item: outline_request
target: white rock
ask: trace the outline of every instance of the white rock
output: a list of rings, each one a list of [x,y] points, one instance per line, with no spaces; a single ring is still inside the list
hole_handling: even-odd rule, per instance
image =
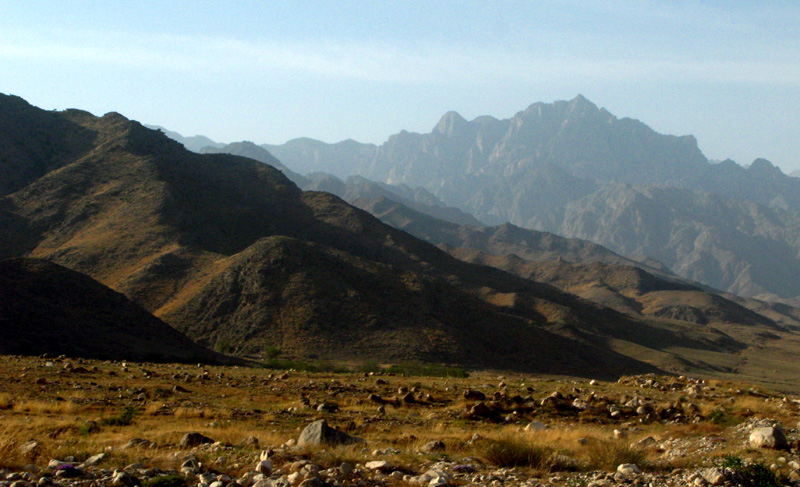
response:
[[[90,457],[83,463],[83,467],[93,467],[99,465],[105,459],[106,455],[105,453],[101,453]]]
[[[618,472],[626,476],[630,476],[632,475],[641,473],[641,471],[636,464],[620,464],[617,468],[617,472]]]
[[[546,429],[546,425],[540,421],[533,421],[530,423],[525,427],[525,431],[542,431]]]
[[[789,444],[782,430],[776,427],[762,427],[753,429],[749,437],[749,443],[751,447],[756,448],[789,449]]]
[[[442,468],[438,467],[433,467],[427,471],[424,475],[430,479],[434,479],[438,477],[445,479],[446,483],[452,481],[452,476],[446,471]]]
[[[429,487],[444,487],[448,485],[448,480],[444,477],[436,477],[432,479],[431,479],[428,484]]]
[[[374,470],[379,470],[386,469],[390,468],[389,462],[382,460],[378,461],[371,461],[366,463],[365,466],[367,469]]]
[[[704,479],[710,484],[716,486],[721,485],[725,482],[726,478],[722,469],[720,468],[710,468],[706,469],[701,473]]]
[[[299,472],[295,472],[288,475],[287,479],[292,486],[298,485],[304,480],[304,476]]]

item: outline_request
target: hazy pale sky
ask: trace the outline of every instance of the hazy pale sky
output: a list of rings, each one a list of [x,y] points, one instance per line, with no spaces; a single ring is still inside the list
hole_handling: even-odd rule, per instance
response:
[[[346,138],[378,143],[402,129],[427,133],[448,109],[470,119],[484,114],[507,119],[533,102],[571,99],[579,93],[618,116],[637,118],[662,133],[696,136],[703,152],[712,159],[731,158],[745,165],[762,156],[789,172],[800,168],[800,1],[567,1],[336,1],[304,2],[226,1],[0,1],[0,92],[18,95],[45,109],[82,108],[99,115],[114,110],[141,122],[165,126],[184,135],[203,134],[223,143],[246,139],[259,143],[280,143],[302,135],[333,143]]]

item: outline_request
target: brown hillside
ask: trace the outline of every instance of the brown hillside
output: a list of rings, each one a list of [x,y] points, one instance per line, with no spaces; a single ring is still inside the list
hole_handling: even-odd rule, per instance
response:
[[[303,192],[269,165],[230,155],[201,155],[188,152],[181,145],[116,113],[95,117],[80,111],[45,112],[27,105],[31,120],[46,119],[92,143],[86,151],[57,150],[63,157],[38,178],[0,200],[0,255],[43,257],[89,275],[126,295],[194,338],[242,352],[257,352],[270,345],[299,357],[385,360],[421,359],[487,367],[501,367],[589,376],[610,376],[662,366],[675,370],[706,367],[703,362],[676,355],[678,349],[728,354],[745,346],[713,328],[688,329],[630,316],[542,284],[489,267],[468,264],[325,193]],[[27,165],[14,156],[38,140],[17,140],[13,131],[4,133],[0,148],[17,147],[17,152],[4,153],[5,172],[17,174]]]

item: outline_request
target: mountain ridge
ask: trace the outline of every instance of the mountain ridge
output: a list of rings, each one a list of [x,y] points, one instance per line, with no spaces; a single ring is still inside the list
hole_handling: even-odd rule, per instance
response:
[[[593,241],[631,258],[643,252],[670,265],[676,273],[718,289],[739,294],[789,300],[798,298],[800,290],[786,278],[770,279],[769,274],[783,275],[800,264],[800,249],[792,235],[796,234],[795,214],[800,213],[800,180],[786,175],[768,161],[759,158],[746,168],[728,160],[712,165],[699,150],[695,137],[662,135],[635,119],[616,117],[580,95],[570,101],[535,103],[505,121],[483,116],[469,121],[452,111],[445,114],[427,135],[402,131],[375,148],[370,160],[353,158],[355,162],[337,169],[335,159],[325,157],[325,145],[315,145],[315,167],[335,175],[357,174],[381,182],[423,187],[445,202],[493,226],[507,222],[520,226]],[[721,243],[705,238],[692,219],[675,220],[670,213],[675,207],[660,207],[663,202],[634,195],[625,185],[632,185],[645,192],[658,192],[660,186],[681,190],[688,212],[717,215],[720,221],[742,221],[741,226],[703,222],[711,233],[727,236]],[[786,265],[762,257],[756,241],[779,251]],[[291,168],[298,153],[285,152],[279,145],[270,149]],[[668,228],[679,235],[693,235],[693,240],[671,248],[673,237],[663,232]],[[592,228],[588,223],[602,214],[604,233]],[[636,200],[624,203],[630,214],[617,212],[625,194]],[[749,223],[756,212],[764,217],[761,227]],[[692,270],[689,262],[698,262],[699,270]],[[757,211],[750,203],[766,208]],[[709,256],[699,260],[697,254]]]

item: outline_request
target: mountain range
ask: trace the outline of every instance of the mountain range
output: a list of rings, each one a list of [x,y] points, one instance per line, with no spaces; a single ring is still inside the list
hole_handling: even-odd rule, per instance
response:
[[[791,310],[781,313],[765,305],[761,312],[679,280],[649,264],[631,261],[590,243],[572,242],[572,255],[603,255],[608,262],[585,271],[572,263],[575,281],[604,277],[602,286],[615,288],[621,301],[649,300],[651,312],[607,304],[564,291],[568,284],[555,278],[530,279],[524,259],[506,254],[494,256],[503,262],[479,262],[477,243],[459,248],[474,255],[456,258],[457,249],[444,249],[419,239],[326,192],[304,191],[271,165],[238,155],[193,153],[163,134],[113,112],[99,117],[80,110],[43,111],[17,97],[2,95],[0,101],[0,168],[3,183],[0,198],[0,258],[44,259],[97,280],[200,344],[229,352],[256,355],[270,348],[295,358],[433,362],[567,375],[615,377],[622,373],[656,371],[703,371],[724,374],[756,374],[763,369],[763,351],[779,347],[792,337]],[[496,229],[483,250],[502,252],[504,242],[514,242],[521,254],[528,232],[508,226]],[[435,203],[425,192],[378,184],[376,188]],[[669,305],[671,292],[687,292],[680,306]],[[433,219],[435,225],[467,229],[468,225]],[[39,306],[39,302],[19,299],[18,306]],[[403,212],[431,217],[403,205]],[[554,248],[564,243],[555,236],[549,240]],[[651,266],[656,276],[636,266]],[[458,237],[477,242],[478,235]],[[88,296],[106,291],[86,290]]]
[[[242,155],[191,152],[165,135],[113,112],[99,117],[80,110],[43,111],[17,97],[0,94],[0,258],[7,262],[36,262],[67,267],[70,278],[56,279],[55,289],[83,281],[86,295],[76,308],[97,299],[98,307],[120,292],[131,304],[204,346],[254,357],[272,348],[292,358],[395,362],[421,361],[589,377],[616,377],[623,373],[660,371],[739,375],[763,382],[787,383],[800,375],[800,371],[775,365],[774,356],[794,357],[798,350],[795,330],[800,324],[800,312],[792,307],[710,292],[707,287],[680,278],[655,259],[629,259],[593,243],[530,230],[507,224],[488,228],[464,212],[445,206],[432,191],[352,177],[342,181],[329,175],[298,175],[251,143],[236,146]],[[15,297],[13,311],[0,311],[5,327],[20,327],[43,301],[27,298],[38,291]],[[292,179],[303,185],[338,187],[357,207],[326,191],[303,191]],[[52,306],[63,316],[81,316],[62,299]],[[53,320],[51,332],[74,331],[68,321]],[[107,332],[116,333],[121,323],[100,322]],[[768,370],[781,370],[781,377],[763,375]]]
[[[650,257],[663,263],[679,275],[730,293],[789,302],[800,296],[800,245],[798,223],[800,208],[800,179],[786,175],[768,161],[759,158],[746,168],[728,160],[712,163],[701,152],[694,137],[661,135],[635,119],[618,118],[579,95],[574,100],[534,104],[510,119],[500,120],[485,115],[469,122],[455,112],[446,113],[428,134],[400,132],[379,146],[348,141],[330,145],[310,139],[295,139],[284,144],[262,146],[293,170],[301,172],[324,172],[340,178],[359,176],[383,184],[400,185],[427,190],[444,205],[454,207],[488,224],[512,223],[519,226],[592,241],[633,259]]]

